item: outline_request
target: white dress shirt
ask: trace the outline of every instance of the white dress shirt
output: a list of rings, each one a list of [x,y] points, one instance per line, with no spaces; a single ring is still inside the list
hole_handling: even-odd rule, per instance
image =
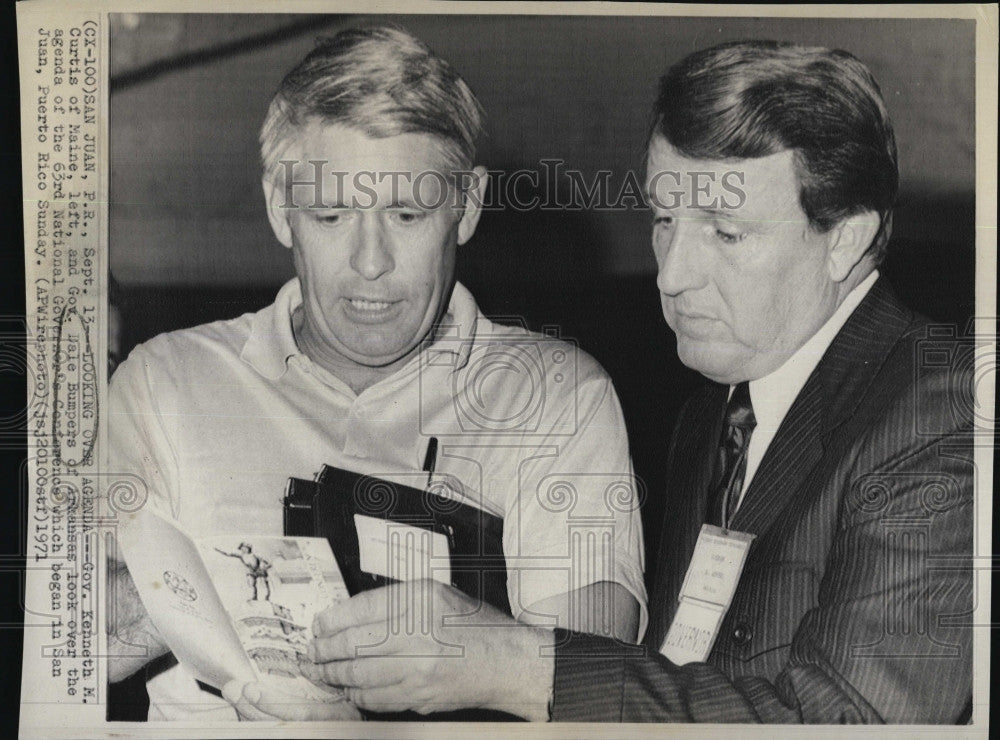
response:
[[[850,292],[828,321],[780,367],[767,376],[749,382],[749,389],[756,425],[749,442],[746,470],[738,508],[766,452],[791,406],[815,368],[844,324],[869,291],[879,276],[879,272],[875,270]]]

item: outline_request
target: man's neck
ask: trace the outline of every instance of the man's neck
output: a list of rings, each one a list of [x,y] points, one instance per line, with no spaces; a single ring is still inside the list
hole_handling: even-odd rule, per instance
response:
[[[863,276],[846,296],[839,301],[837,308],[822,327],[780,367],[768,375],[750,382],[749,389],[757,424],[749,443],[742,494],[746,492],[767,450],[790,409],[813,371],[818,365],[837,334],[869,291],[877,278],[871,271]]]
[[[353,392],[356,396],[360,396],[367,389],[392,374],[393,370],[386,368],[354,366],[343,364],[332,365],[309,357],[321,368],[345,383]]]
[[[368,366],[351,361],[325,349],[323,344],[310,332],[305,322],[303,309],[301,305],[293,311],[292,318],[293,337],[300,351],[308,357],[310,361],[348,386],[357,397],[370,387],[397,372],[417,353],[422,345],[418,345],[407,354],[384,366]],[[431,332],[426,343],[435,333]]]

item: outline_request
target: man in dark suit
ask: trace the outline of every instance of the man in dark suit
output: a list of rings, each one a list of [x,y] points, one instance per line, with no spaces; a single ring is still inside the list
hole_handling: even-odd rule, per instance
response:
[[[415,658],[414,637],[381,640],[386,622],[420,601],[372,591],[322,613],[315,626],[314,677],[342,686],[361,707],[435,709],[485,705],[536,719],[595,721],[954,723],[963,719],[971,700],[973,500],[972,423],[960,400],[971,394],[970,376],[954,363],[925,364],[923,350],[934,345],[925,320],[903,307],[877,271],[889,238],[898,177],[894,136],[879,89],[867,68],[845,52],[748,41],[699,52],[679,62],[662,78],[647,162],[647,188],[655,218],[652,237],[664,316],[677,336],[680,359],[712,382],[681,411],[667,460],[669,489],[648,632],[641,647],[572,632],[519,628],[443,586],[427,585],[435,619]],[[455,644],[463,645],[463,660],[436,656]],[[954,346],[932,346],[946,357]]]

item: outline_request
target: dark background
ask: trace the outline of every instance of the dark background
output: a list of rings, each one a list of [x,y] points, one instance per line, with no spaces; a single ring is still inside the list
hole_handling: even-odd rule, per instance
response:
[[[974,27],[971,21],[479,16],[386,16],[421,37],[465,77],[486,109],[488,133],[477,160],[490,169],[542,171],[541,159],[559,159],[590,178],[598,169],[611,169],[613,186],[630,170],[642,172],[645,138],[658,75],[685,53],[738,38],[772,38],[846,48],[870,66],[881,86],[897,131],[903,177],[892,252],[884,270],[907,303],[936,319],[964,325],[974,306]],[[373,18],[369,16],[199,15],[113,15],[111,137],[111,267],[123,288],[124,350],[156,333],[255,310],[270,302],[278,286],[293,274],[289,252],[276,243],[266,219],[259,181],[257,131],[278,81],[322,36]],[[642,211],[507,210],[485,212],[473,241],[459,250],[458,278],[472,290],[485,314],[518,318],[536,330],[552,324],[596,357],[614,378],[626,416],[636,470],[650,494],[644,510],[649,560],[653,554],[663,508],[662,462],[677,408],[700,378],[677,362],[673,337],[661,317],[649,238],[650,214]]]

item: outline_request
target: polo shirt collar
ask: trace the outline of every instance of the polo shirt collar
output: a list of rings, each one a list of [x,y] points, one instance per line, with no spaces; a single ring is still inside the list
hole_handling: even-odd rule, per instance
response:
[[[300,353],[295,341],[292,329],[292,313],[302,302],[301,290],[298,278],[293,278],[284,284],[279,291],[274,303],[253,315],[249,337],[243,347],[240,357],[268,380],[276,380],[282,377],[287,368],[287,359]]]
[[[249,335],[240,354],[240,358],[268,380],[277,380],[286,373],[288,358],[302,354],[296,344],[292,328],[292,314],[303,303],[299,278],[293,278],[282,286],[272,304],[253,315]],[[434,341],[426,351],[435,354],[452,354],[456,359],[451,370],[459,370],[467,364],[481,315],[472,294],[461,283],[455,282],[448,311],[440,324]]]
[[[435,339],[425,351],[431,355],[450,354],[456,358],[451,370],[455,371],[464,367],[468,362],[481,318],[486,319],[480,313],[474,298],[468,290],[461,283],[455,282],[447,313],[438,324]]]

